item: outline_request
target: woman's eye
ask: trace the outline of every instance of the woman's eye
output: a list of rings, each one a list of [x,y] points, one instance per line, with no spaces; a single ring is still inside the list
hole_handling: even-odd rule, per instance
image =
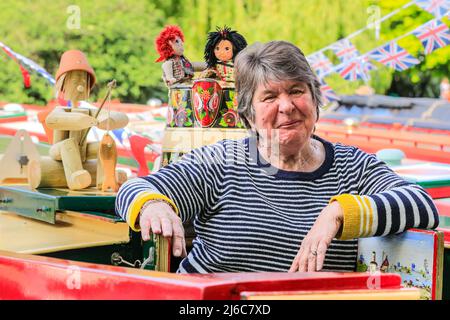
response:
[[[225,50],[228,51],[231,49],[228,47],[226,47]]]
[[[292,89],[291,92],[291,94],[297,95],[299,94],[303,94],[304,92],[303,90],[299,89]]]
[[[274,96],[266,96],[265,98],[264,96],[262,101],[265,102],[273,102],[275,98]]]

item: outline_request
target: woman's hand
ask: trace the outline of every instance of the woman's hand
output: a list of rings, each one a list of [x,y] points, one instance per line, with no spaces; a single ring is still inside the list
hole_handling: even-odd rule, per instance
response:
[[[322,269],[327,249],[333,239],[341,228],[343,220],[343,212],[342,208],[336,200],[323,209],[310,231],[303,240],[300,248],[288,272],[293,272],[297,271],[302,272],[310,272],[319,271]]]
[[[172,237],[172,243],[173,255],[177,257],[181,256],[184,257],[187,255],[183,224],[181,220],[170,205],[163,201],[155,201],[146,206],[139,218],[139,224],[141,228],[141,233],[143,241],[148,241],[150,238],[150,232],[157,234],[161,234],[165,237]]]

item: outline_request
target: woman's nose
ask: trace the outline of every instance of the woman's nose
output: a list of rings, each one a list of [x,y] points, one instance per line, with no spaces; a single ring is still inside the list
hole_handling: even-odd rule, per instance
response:
[[[295,107],[293,103],[293,99],[291,99],[289,95],[281,95],[279,99],[279,112],[284,113],[291,114]]]

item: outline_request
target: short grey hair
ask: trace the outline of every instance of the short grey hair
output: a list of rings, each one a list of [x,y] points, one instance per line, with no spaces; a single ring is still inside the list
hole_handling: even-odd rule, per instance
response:
[[[254,123],[255,115],[255,111],[252,104],[253,96],[256,90],[259,85],[271,81],[291,81],[302,82],[308,85],[317,111],[317,119],[319,116],[319,109],[322,105],[322,95],[320,89],[321,85],[317,77],[312,70],[302,51],[297,47],[291,43],[284,41],[271,41],[264,44],[258,42],[246,48],[239,53],[235,60],[235,86],[237,95],[238,109],[238,114],[247,128],[250,128],[249,119]]]

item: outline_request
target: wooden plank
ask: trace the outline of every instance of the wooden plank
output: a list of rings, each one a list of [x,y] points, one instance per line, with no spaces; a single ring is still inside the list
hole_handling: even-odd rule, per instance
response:
[[[19,253],[32,254],[41,254],[60,251],[124,243],[128,243],[129,239],[129,230],[128,225],[124,222],[116,222],[107,218],[90,215],[77,212],[67,211],[56,214],[56,222],[54,225],[23,217],[11,212],[0,211],[0,224],[1,228],[0,237],[0,250],[5,250]]]
[[[364,289],[348,290],[311,291],[296,291],[288,292],[284,291],[274,292],[245,292],[241,293],[241,299],[246,300],[420,300],[421,292],[419,289],[411,288],[410,289],[390,290],[392,289],[368,290]]]

